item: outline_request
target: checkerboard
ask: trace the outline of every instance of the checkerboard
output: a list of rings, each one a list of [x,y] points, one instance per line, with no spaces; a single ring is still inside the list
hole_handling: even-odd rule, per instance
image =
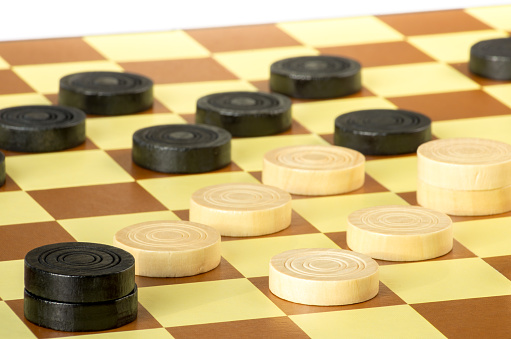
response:
[[[155,81],[155,103],[153,109],[136,115],[111,117],[87,116],[87,143],[71,150],[40,154],[6,152],[7,180],[0,193],[0,338],[51,338],[78,335],[101,338],[439,338],[511,338],[511,213],[481,217],[454,217],[454,247],[451,253],[433,260],[408,263],[380,261],[380,292],[375,298],[361,304],[333,307],[306,306],[285,301],[268,292],[268,261],[273,255],[293,248],[314,247],[346,249],[346,217],[355,210],[376,205],[416,205],[416,155],[367,156],[365,187],[349,194],[321,197],[293,196],[293,217],[291,227],[278,233],[259,237],[222,239],[222,260],[219,267],[205,274],[183,278],[135,278],[139,288],[139,316],[135,322],[114,330],[98,333],[65,333],[38,327],[23,319],[23,258],[30,249],[53,242],[82,241],[112,244],[113,235],[121,228],[144,221],[188,219],[190,194],[203,186],[228,182],[261,182],[262,154],[278,146],[333,143],[334,118],[343,113],[369,108],[400,108],[424,113],[433,119],[433,133],[436,138],[469,136],[493,139],[511,143],[511,83],[478,78],[468,72],[469,47],[477,41],[508,36],[511,31],[511,6],[336,19],[252,26],[0,43],[0,108],[20,105],[57,103],[58,80],[66,74],[83,71],[128,71],[146,75]],[[151,125],[194,122],[195,101],[203,95],[224,91],[268,91],[269,64],[282,58],[320,54],[348,56],[362,62],[362,92],[343,98],[327,100],[293,100],[293,123],[290,131],[273,136],[232,140],[232,165],[214,172],[194,175],[170,175],[144,170],[131,161],[131,138],[134,131]]]

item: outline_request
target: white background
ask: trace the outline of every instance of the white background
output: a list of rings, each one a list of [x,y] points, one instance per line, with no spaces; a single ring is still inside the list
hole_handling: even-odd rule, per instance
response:
[[[325,18],[400,13],[510,4],[511,0],[329,0],[294,0],[261,0],[257,1],[213,0],[209,1],[189,0],[137,0],[0,0],[0,41],[32,39],[55,37],[67,37],[102,34],[124,33],[225,26],[317,19]]]

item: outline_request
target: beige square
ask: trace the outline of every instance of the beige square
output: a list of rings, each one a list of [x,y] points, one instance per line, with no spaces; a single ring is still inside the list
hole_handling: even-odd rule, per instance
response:
[[[402,40],[404,36],[377,18],[370,16],[365,17],[348,18],[299,22],[291,22],[278,24],[279,27],[297,40],[306,45],[317,47],[322,47],[340,45],[348,45]]]
[[[318,136],[313,134],[302,134],[300,135],[288,135],[264,137],[252,138],[240,138],[232,140],[232,160],[243,169],[246,171],[261,171],[262,167],[264,154],[273,149],[280,147],[296,145],[329,145],[326,141]]]
[[[9,69],[10,65],[1,57],[0,58],[0,69]]]
[[[144,114],[142,115],[136,115],[109,117],[103,117],[100,119],[89,119],[86,121],[87,135],[91,141],[99,147],[105,150],[118,149],[128,149],[132,147],[132,143],[133,134],[138,130],[147,127],[166,124],[185,124],[186,122],[183,118],[176,114]]]
[[[0,337],[5,339],[12,338],[37,338],[29,329],[5,302],[0,302]]]
[[[145,287],[139,289],[139,301],[164,327],[181,326],[241,320],[283,316],[286,315],[247,279],[230,279],[224,280],[163,286]]]
[[[107,184],[135,181],[132,177],[110,157],[103,150],[88,150],[84,151],[77,151],[50,153],[36,154],[18,156],[9,158],[8,173],[21,188],[25,190],[34,190],[80,186]],[[36,168],[32,164],[37,164]]]
[[[222,245],[222,256],[241,273],[246,277],[252,277],[267,276],[269,273],[269,262],[272,257],[287,250],[303,248],[339,248],[333,241],[323,234],[319,233],[311,234],[287,236],[275,237],[268,237],[256,239],[247,239],[223,242]]]
[[[245,81],[237,80],[231,80],[229,81],[215,81],[207,82],[185,83],[176,84],[156,85],[154,87],[154,96],[157,99],[173,112],[178,113],[195,113],[197,100],[203,96],[220,92],[239,91],[256,91],[257,88]]]
[[[303,103],[294,103],[292,109],[293,118],[305,126],[311,131],[320,134],[327,134],[334,133],[334,121],[338,116],[349,112],[368,109],[396,109],[397,107],[386,99],[379,97],[364,97],[360,98],[339,99],[315,101]]]
[[[139,180],[138,183],[165,206],[171,210],[181,210],[189,208],[190,199],[192,194],[200,188],[212,185],[224,183],[260,183],[252,176],[245,172],[238,171],[238,172],[217,173],[179,176],[164,178]]]
[[[479,258],[466,258],[464,259],[442,260],[380,266],[380,280],[407,303],[420,303],[485,297],[511,294],[511,282],[492,267]]]
[[[511,216],[504,218],[496,218],[480,220],[476,220],[461,222],[454,223],[454,238],[471,251],[480,257],[491,257],[511,255]]]
[[[141,61],[152,60],[175,59],[196,58],[209,56],[210,52],[183,31],[177,29],[176,31],[119,35],[97,36],[85,37],[84,40],[107,58],[116,61]]]
[[[80,335],[80,338],[107,339],[139,339],[143,338],[160,339],[170,339],[174,338],[166,329],[162,328],[156,328],[154,329],[139,329],[127,331],[120,331],[101,333],[90,334],[84,335]]]
[[[0,225],[6,225],[36,222],[52,221],[55,219],[45,210],[31,197],[26,192],[20,191],[14,191],[10,192],[4,192],[0,193],[0,204],[1,208]]]
[[[320,197],[305,199],[297,199],[292,201],[293,209],[315,227],[322,232],[337,232],[346,231],[348,215],[360,209],[381,205],[408,205],[408,203],[395,194],[390,192],[383,192],[379,193],[370,193],[351,195],[345,195]]]
[[[508,35],[501,31],[487,30],[489,31],[476,31],[457,33],[428,35],[409,37],[408,42],[432,57],[439,60],[449,63],[455,63],[468,62],[470,57],[470,48],[477,42],[484,40],[507,37]]]
[[[378,160],[367,161],[365,167],[367,173],[385,187],[393,192],[408,192],[416,190],[417,178],[417,159],[415,155],[411,156],[408,156],[396,158],[389,158]]]
[[[23,94],[1,95],[0,98],[0,109],[17,106],[28,105],[51,105],[51,103],[46,97],[41,94],[35,93],[21,93]]]
[[[511,31],[511,22],[509,19],[511,16],[511,5],[503,5],[505,6],[484,7],[467,9],[466,12],[483,22],[490,26],[507,31]]]
[[[40,93],[47,94],[58,93],[59,89],[59,83],[61,78],[67,75],[80,72],[103,71],[114,71],[121,72],[122,68],[116,63],[109,61],[90,61],[88,62],[79,62],[36,65],[15,66],[12,68],[15,73],[33,88]]]
[[[59,220],[58,223],[70,234],[78,241],[100,243],[109,245],[113,245],[113,237],[118,231],[124,228],[138,223],[159,220],[180,220],[172,211],[161,211],[159,212],[152,212],[95,217]]]
[[[0,261],[0,272],[2,272],[2,279],[0,279],[0,297],[4,300],[8,300],[23,299],[24,289],[24,260],[13,260],[9,261]]]
[[[438,330],[412,308],[408,305],[397,305],[395,306],[379,307],[362,309],[315,313],[289,316],[289,317],[312,338],[338,338],[342,332],[342,338],[367,338],[390,339],[403,338],[426,339],[435,339],[446,338]]]
[[[452,120],[433,122],[432,127],[433,132],[437,137],[442,138],[469,137],[473,137],[497,140],[511,144],[511,135],[509,132],[509,127],[511,123],[511,116],[504,115],[506,116],[499,116]]]
[[[479,85],[451,67],[447,65],[439,63],[419,63],[417,64],[412,64],[388,66],[366,68],[362,70],[362,74],[363,84],[372,92],[385,97],[390,97],[416,95],[468,90],[479,89]]]
[[[511,84],[504,84],[502,85],[483,86],[483,90],[486,92],[509,107],[511,107]]]
[[[214,54],[214,58],[225,67],[240,78],[251,81],[264,80],[269,78],[270,74],[270,68],[271,64],[282,59],[293,57],[319,55],[318,51],[312,48],[306,47],[284,47],[280,48],[242,51],[218,53]]]

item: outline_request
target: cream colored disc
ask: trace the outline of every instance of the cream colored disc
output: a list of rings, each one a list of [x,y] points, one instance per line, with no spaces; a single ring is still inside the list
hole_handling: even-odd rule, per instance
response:
[[[418,180],[417,189],[417,202],[422,206],[440,211],[450,215],[463,216],[477,216],[499,214],[511,211],[511,185],[496,189],[490,190],[477,190],[471,191],[453,190],[442,188],[427,184],[421,180]]]
[[[220,235],[216,229],[205,225],[186,221],[152,221],[136,224],[122,229],[115,234],[113,244],[131,253],[135,258],[135,274],[150,277],[179,277],[195,275],[212,270],[219,265],[221,257]]]
[[[369,256],[355,252],[339,249],[314,248],[312,249],[298,249],[286,251],[275,256],[271,259],[269,267],[269,287],[272,293],[283,299],[301,304],[325,306],[332,305],[344,305],[362,302],[370,299],[377,295],[379,288],[378,264]]]
[[[418,166],[418,178],[427,184],[448,189],[469,191],[474,190],[489,190],[511,185],[511,145],[492,140],[473,138],[454,138],[452,139],[439,139],[422,144],[417,150]]]
[[[291,146],[279,148],[266,153],[263,160],[262,182],[268,185],[275,186],[293,194],[310,195],[329,195],[346,193],[360,188],[364,182],[364,172],[365,158],[360,152],[343,147],[314,145],[315,146]]]
[[[451,219],[444,213],[417,206],[399,206],[377,206],[356,211],[348,216],[347,239],[348,246],[354,251],[366,254],[376,259],[395,261],[413,261],[424,260],[441,256],[451,251],[453,244],[453,232]]]
[[[288,227],[291,222],[291,196],[286,192],[278,188],[261,184],[241,183],[229,183],[205,187],[192,194],[190,205],[190,221],[206,224],[216,228],[223,236],[254,236],[275,233]]]

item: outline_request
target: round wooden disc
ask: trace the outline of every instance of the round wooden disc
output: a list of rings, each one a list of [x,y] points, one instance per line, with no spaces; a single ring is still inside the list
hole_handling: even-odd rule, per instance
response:
[[[204,225],[187,221],[150,221],[129,226],[117,232],[114,237],[113,244],[131,253],[135,259],[135,274],[140,276],[157,277],[177,277],[190,276],[210,271],[219,265],[221,257],[220,238],[219,232],[214,228]]]
[[[457,190],[489,190],[511,185],[511,145],[492,140],[473,138],[455,138],[451,139],[439,139],[422,144],[417,150],[418,164],[418,178],[425,183],[442,188]]]
[[[483,40],[473,45],[470,50],[469,70],[473,73],[486,78],[501,80],[511,80],[511,38],[500,38],[498,39]]]
[[[271,259],[269,267],[269,288],[272,293],[283,299],[302,304],[323,306],[336,305],[344,305],[362,302],[370,299],[377,295],[379,287],[378,265],[373,259],[366,255],[346,250],[338,249],[314,248],[316,249],[298,249],[286,251],[275,256]]]
[[[305,56],[289,58],[277,61],[270,66],[270,75],[269,84],[272,92],[277,92],[291,97],[311,99],[331,98],[345,96],[357,92],[361,90],[361,67],[360,63],[353,59],[335,56],[319,55],[321,56]]]
[[[413,261],[424,260],[441,256],[451,251],[453,244],[452,220],[443,213],[425,208],[414,206],[391,206],[377,206],[356,211],[348,216],[347,239],[348,246],[354,251],[366,254],[376,259],[395,261]]]
[[[29,105],[5,108],[0,110],[0,148],[12,151],[23,152],[51,152],[58,151],[75,147],[85,142],[86,138],[86,117],[85,113],[78,109],[70,107],[39,105]]]
[[[428,184],[421,180],[418,180],[417,189],[417,202],[422,206],[443,212],[450,215],[463,216],[474,216],[491,215],[503,213],[511,211],[511,185],[491,190],[477,190],[469,191],[445,189]]]
[[[60,79],[60,83],[58,100],[60,105],[78,108],[89,114],[106,115],[120,115],[136,113],[151,108],[153,104],[153,81],[142,75],[124,72],[82,72],[65,76]]]
[[[224,236],[254,236],[268,234],[277,232],[288,227],[291,222],[291,196],[286,192],[278,188],[261,184],[241,183],[228,183],[205,187],[192,194],[190,205],[190,221],[206,224],[215,228]]]
[[[292,121],[291,112],[292,101],[285,96],[275,93],[251,92],[241,92],[226,92],[211,94],[200,98],[197,102],[197,107],[195,117],[195,122],[199,124],[205,124],[212,125],[223,128],[230,132],[234,137],[248,137],[272,135],[288,130],[291,126]]]
[[[418,147],[423,143],[431,140],[431,119],[423,114],[411,111],[394,109],[367,109],[341,114],[335,119],[334,140],[335,145],[347,147],[358,151],[366,155],[391,155],[411,153],[415,153]]]
[[[26,254],[24,264],[24,273],[25,289],[31,293],[41,298],[68,303],[84,303],[103,302],[124,297],[135,288],[135,260],[131,254],[117,247],[101,244],[82,242],[69,242],[50,244],[35,248]]]
[[[138,308],[138,292],[136,284],[134,289],[126,295],[117,299],[101,302],[77,303],[70,303],[45,299],[31,293],[25,289],[24,292],[24,314],[25,318],[36,325],[60,331],[76,332],[89,331],[98,331],[116,328],[123,326],[133,321],[137,318]]]
[[[219,127],[206,125],[174,124],[147,127],[140,129],[133,134],[132,158],[134,163],[142,167],[155,171],[166,173],[200,173],[212,171],[227,166],[231,161],[231,133]]]
[[[275,186],[293,194],[312,195],[322,195],[341,194],[355,190],[363,186],[365,175],[364,169],[365,157],[357,151],[342,147],[334,146],[318,146],[291,146],[279,148],[266,153],[263,160],[262,182],[267,185]]]

